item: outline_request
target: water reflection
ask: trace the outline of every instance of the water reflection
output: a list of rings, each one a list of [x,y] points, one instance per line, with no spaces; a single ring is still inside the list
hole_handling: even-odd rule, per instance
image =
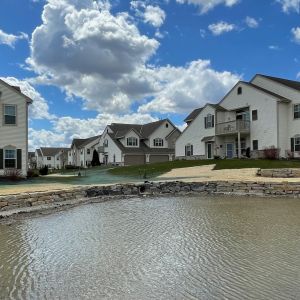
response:
[[[137,199],[109,202],[78,207],[71,210],[44,217],[24,221],[10,226],[0,224],[0,299],[300,299],[300,200],[217,198],[192,197],[194,198],[175,198]]]

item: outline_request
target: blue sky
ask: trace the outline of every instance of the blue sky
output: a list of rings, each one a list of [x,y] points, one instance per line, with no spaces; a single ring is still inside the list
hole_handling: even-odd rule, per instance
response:
[[[101,133],[107,123],[114,122],[146,122],[168,117],[181,127],[184,117],[193,109],[207,102],[217,102],[239,79],[249,80],[257,73],[297,80],[300,72],[300,29],[299,10],[300,0],[270,0],[264,1],[242,0],[151,0],[142,1],[41,0],[3,0],[0,15],[0,77],[13,85],[20,85],[23,91],[33,98],[34,103],[30,109],[29,136],[31,149],[41,146],[68,145],[73,137],[84,137]]]

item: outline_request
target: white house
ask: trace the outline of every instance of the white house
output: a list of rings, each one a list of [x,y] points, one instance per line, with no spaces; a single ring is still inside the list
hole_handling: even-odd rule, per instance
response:
[[[67,163],[67,157],[69,149],[70,148],[62,148],[44,147],[39,148],[41,149],[36,149],[35,154],[37,166],[37,168],[41,168],[47,165],[49,169],[60,169],[64,168]]]
[[[166,119],[141,125],[139,124],[125,124],[113,123],[107,126],[102,135],[100,150],[102,162],[105,164],[126,165],[136,165],[148,163],[160,162],[173,160],[175,152],[175,139],[179,136],[180,132],[169,119]]]
[[[6,169],[16,169],[20,170],[21,176],[26,176],[28,168],[28,108],[32,101],[31,99],[22,93],[19,87],[12,86],[0,79],[0,175],[4,175]]]
[[[176,142],[176,158],[201,159],[210,159],[217,155],[217,156],[229,158],[247,156],[251,155],[255,157],[262,156],[264,148],[274,147],[278,149],[280,157],[295,156],[299,155],[300,151],[300,82],[279,78],[257,74],[250,82],[239,81],[218,104],[207,104],[203,107],[195,110],[185,119],[187,126]]]
[[[99,135],[97,136],[96,136],[84,139],[73,139],[72,143],[71,148],[68,153],[68,164],[74,166],[87,168],[87,167],[91,166],[93,155],[94,150],[96,150],[98,154],[98,152],[99,144],[101,136]]]

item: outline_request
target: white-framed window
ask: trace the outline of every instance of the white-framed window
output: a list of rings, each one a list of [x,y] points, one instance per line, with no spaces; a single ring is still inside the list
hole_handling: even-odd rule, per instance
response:
[[[163,139],[161,138],[155,138],[153,141],[153,146],[156,147],[163,147],[164,143]]]
[[[90,149],[87,149],[87,154],[90,154]]]
[[[187,144],[185,147],[185,156],[193,156],[193,145],[191,144]]]
[[[294,104],[294,119],[300,119],[300,104],[296,104],[295,106]]]
[[[127,146],[138,146],[138,139],[135,137],[128,137],[127,140]]]
[[[4,105],[4,125],[16,125],[16,105]]]
[[[51,161],[51,157],[47,157],[48,162],[50,159]]]
[[[7,148],[9,149],[5,149],[4,154],[4,167],[7,168],[16,168],[16,149],[15,149]]]
[[[205,128],[213,128],[214,126],[214,115],[210,114],[208,114],[205,118]]]
[[[296,135],[295,137],[291,138],[291,151],[294,152],[300,152],[300,135]]]
[[[108,140],[106,138],[104,141],[104,145],[103,143],[104,147],[108,147]]]

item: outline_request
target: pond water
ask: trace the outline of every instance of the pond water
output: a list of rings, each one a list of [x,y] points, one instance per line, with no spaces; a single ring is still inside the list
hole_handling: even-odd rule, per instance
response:
[[[271,199],[202,197],[171,197],[122,200],[82,206],[51,215],[28,219],[9,225],[0,224],[0,299],[177,299],[300,299],[300,201],[295,199]]]

